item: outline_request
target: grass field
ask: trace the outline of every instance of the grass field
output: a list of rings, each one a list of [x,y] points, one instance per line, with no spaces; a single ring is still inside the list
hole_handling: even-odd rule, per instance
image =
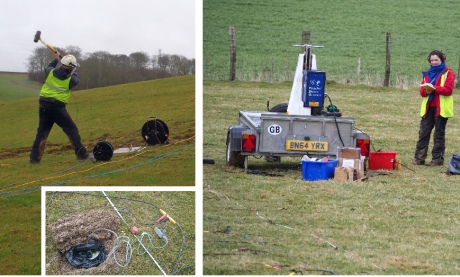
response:
[[[164,272],[169,275],[175,270],[185,268],[177,274],[184,275],[193,275],[195,271],[193,267],[195,263],[195,192],[171,192],[137,191],[106,191],[108,196],[127,223],[138,227],[140,231],[139,238],[143,232],[155,235],[152,227],[157,226],[165,230],[168,242],[167,244],[155,236],[149,250],[155,260]],[[95,210],[103,210],[113,213],[114,217],[119,217],[101,192],[56,192],[48,191],[46,199],[46,220],[47,226],[61,219],[85,214]],[[125,267],[120,267],[113,263],[106,268],[103,275],[162,275],[161,271],[147,254],[139,255],[139,244],[133,236],[129,236],[133,251],[129,264]],[[47,229],[46,234],[46,275],[61,275],[65,273],[60,270],[59,262],[61,255],[57,249],[51,234]],[[170,221],[160,224],[154,222],[162,215],[159,209],[165,210],[177,224],[174,224]],[[132,226],[128,227],[120,220],[118,235],[128,235]],[[123,265],[126,258],[122,255],[118,257],[118,262]],[[125,254],[125,247],[123,243],[117,254]],[[88,270],[93,275],[102,273]],[[144,238],[143,243],[147,246],[148,239]],[[158,247],[165,246],[160,249],[153,249],[154,246]],[[82,274],[86,275],[84,270]]]
[[[266,101],[270,100],[270,106],[287,101],[291,87],[291,83],[253,83],[204,81],[203,107],[206,114],[204,120],[203,155],[216,160],[214,165],[204,165],[203,182],[203,273],[215,275],[287,275],[291,273],[301,274],[384,275],[416,275],[420,274],[441,275],[457,274],[460,269],[456,250],[460,245],[458,234],[460,229],[458,202],[460,195],[457,176],[445,176],[446,166],[438,167],[415,166],[411,164],[418,134],[419,118],[418,114],[421,98],[416,89],[404,90],[389,88],[328,84],[325,89],[335,105],[347,116],[355,117],[355,127],[368,133],[372,140],[372,150],[395,151],[404,166],[400,171],[369,171],[369,179],[359,182],[319,181],[311,182],[303,181],[299,159],[285,157],[280,164],[268,163],[263,159],[249,158],[249,169],[270,173],[266,175],[247,174],[241,169],[225,166],[226,135],[228,126],[237,124],[239,110],[266,111]],[[455,107],[456,117],[448,120],[446,159],[460,150],[459,108]],[[455,104],[460,102],[458,88],[454,93]],[[231,231],[226,233],[227,225]]]
[[[414,0],[407,1],[387,0],[374,2],[358,0],[299,1],[295,0],[277,1],[241,1],[203,0],[203,75],[206,80],[229,80],[230,67],[229,26],[235,26],[236,48],[236,79],[242,81],[254,81],[281,82],[292,79],[299,49],[291,45],[301,43],[302,31],[311,31],[311,44],[324,46],[324,49],[316,49],[312,52],[317,55],[318,69],[326,71],[329,79],[341,83],[374,85],[381,86],[384,80],[386,48],[386,33],[391,31],[391,86],[401,88],[410,88],[420,81],[420,72],[427,67],[426,57],[432,49],[442,49],[447,55],[449,65],[455,70],[459,69],[460,49],[460,36],[457,28],[451,28],[457,16],[458,3],[454,1],[432,1],[421,4]],[[357,77],[358,59],[360,59],[360,75]]]
[[[41,87],[41,85],[35,82],[28,80],[28,76],[27,73],[0,73],[0,101],[12,100],[25,98],[32,97],[37,95]]]
[[[88,186],[195,186],[195,76],[185,76],[75,92],[67,108],[79,128],[83,143],[90,152],[98,140],[107,140],[115,148],[145,145],[140,130],[149,117],[155,116],[168,124],[170,143],[160,146],[149,146],[142,151],[125,154],[115,154],[110,162],[77,161],[68,139],[58,126],[54,127],[48,138],[44,156],[40,164],[29,165],[29,152],[34,139],[38,121],[38,89],[34,97],[0,101],[0,116],[1,120],[0,139],[0,207],[2,207],[2,225],[0,229],[0,262],[3,266],[0,270],[0,274],[40,274],[40,206],[39,190],[41,186],[57,186],[61,185]]]
[[[450,27],[457,17],[455,1],[435,1],[427,2],[386,0],[377,2],[353,0],[348,1],[205,1],[203,5],[203,62],[204,90],[203,155],[215,160],[215,165],[203,165],[203,273],[215,275],[286,275],[290,274],[395,275],[447,275],[458,274],[460,268],[455,250],[460,246],[457,177],[444,175],[446,167],[415,167],[411,165],[418,133],[420,97],[417,90],[422,70],[429,68],[425,58],[432,49],[441,49],[448,55],[447,64],[457,71],[460,57],[458,29]],[[333,81],[326,88],[334,103],[344,114],[355,118],[355,127],[365,131],[371,136],[373,150],[395,151],[403,164],[402,171],[369,171],[369,178],[364,182],[302,181],[299,159],[287,158],[280,164],[265,163],[264,159],[249,158],[249,167],[269,174],[247,174],[242,170],[225,166],[226,135],[228,126],[237,124],[239,110],[265,111],[267,99],[272,106],[288,100],[299,49],[291,46],[300,43],[303,30],[311,31],[310,44],[326,46],[313,52],[317,55],[318,69],[326,71],[327,79]],[[458,116],[448,121],[446,158],[459,152],[460,130]],[[229,26],[235,26],[236,46],[236,79],[244,82],[229,82]],[[385,66],[386,32],[392,33],[390,88],[382,88]],[[457,88],[454,98],[459,101]]]

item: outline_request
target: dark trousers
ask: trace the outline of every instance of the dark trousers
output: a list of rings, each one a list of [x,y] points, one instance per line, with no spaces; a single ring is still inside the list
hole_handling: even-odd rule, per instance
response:
[[[440,161],[444,161],[445,143],[445,134],[446,126],[448,118],[444,118],[440,116],[436,116],[436,107],[429,107],[426,117],[421,119],[419,133],[419,138],[416,147],[415,156],[415,160],[420,161],[425,161],[428,152],[428,148],[430,140],[432,130],[434,127],[434,144],[432,150],[432,160]]]
[[[39,104],[39,125],[37,131],[36,137],[31,150],[30,157],[31,162],[39,162],[43,155],[47,138],[55,122],[65,132],[75,150],[76,157],[82,159],[87,156],[87,149],[82,145],[80,136],[76,125],[73,121],[66,109],[64,104],[58,101],[40,99]]]

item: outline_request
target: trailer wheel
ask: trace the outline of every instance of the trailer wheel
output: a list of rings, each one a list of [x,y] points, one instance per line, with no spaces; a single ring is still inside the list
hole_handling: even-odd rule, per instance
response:
[[[269,112],[273,112],[286,113],[288,108],[288,103],[281,103],[279,104],[278,104],[273,107],[269,110]]]
[[[245,156],[241,155],[241,152],[239,151],[232,151],[231,148],[231,138],[229,137],[227,142],[226,159],[226,165],[228,166],[232,166],[242,168],[244,168],[245,158]]]

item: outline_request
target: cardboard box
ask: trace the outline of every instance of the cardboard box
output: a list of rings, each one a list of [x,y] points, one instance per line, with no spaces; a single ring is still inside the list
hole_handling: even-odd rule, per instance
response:
[[[360,159],[361,154],[361,150],[360,148],[344,147],[337,147],[337,159],[343,158],[344,159]]]
[[[359,159],[349,159],[339,158],[338,161],[338,166],[341,167],[350,167],[355,169],[358,171],[364,171],[364,161]]]
[[[363,170],[362,172],[361,170],[359,171],[357,171],[357,180],[360,180],[364,178],[365,175]]]
[[[339,177],[335,180],[340,180],[355,181],[364,178],[364,161],[360,159],[351,159],[340,158],[338,161],[337,167],[336,169],[339,175]]]
[[[343,181],[347,181],[348,179],[348,172],[347,168],[343,167],[336,167],[334,173],[334,180]]]
[[[334,173],[334,180],[343,181],[353,181],[360,180],[364,178],[364,171],[359,171],[351,167],[336,167]]]

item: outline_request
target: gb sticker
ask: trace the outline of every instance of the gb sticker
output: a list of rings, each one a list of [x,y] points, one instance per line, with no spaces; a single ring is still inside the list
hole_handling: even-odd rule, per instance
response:
[[[268,126],[268,133],[272,135],[277,135],[281,133],[282,131],[282,129],[280,125],[275,124]]]

